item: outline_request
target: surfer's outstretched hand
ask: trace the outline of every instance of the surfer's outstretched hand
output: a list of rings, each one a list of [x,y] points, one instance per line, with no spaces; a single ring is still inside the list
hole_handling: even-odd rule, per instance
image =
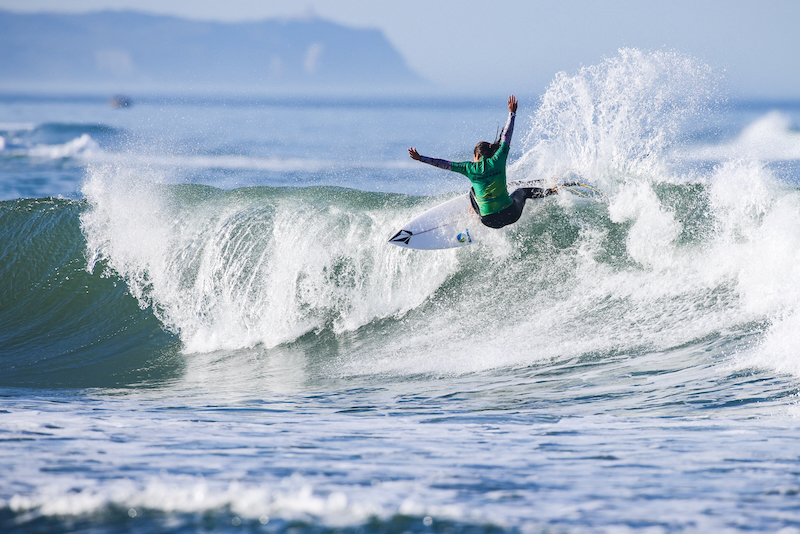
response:
[[[516,114],[517,109],[518,105],[518,101],[514,95],[510,95],[508,99],[508,108],[510,112]]]
[[[416,147],[412,147],[408,149],[409,156],[413,159],[417,161],[421,160],[421,155],[418,153]]]

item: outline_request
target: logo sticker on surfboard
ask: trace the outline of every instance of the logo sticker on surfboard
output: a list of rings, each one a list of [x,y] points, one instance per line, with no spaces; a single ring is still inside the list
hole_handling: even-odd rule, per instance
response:
[[[413,235],[413,233],[407,230],[402,229],[396,233],[389,241],[390,242],[399,244],[400,243],[408,245],[410,240]]]
[[[457,238],[458,242],[463,243],[471,243],[472,241],[467,228],[463,233],[459,233],[456,238]]]

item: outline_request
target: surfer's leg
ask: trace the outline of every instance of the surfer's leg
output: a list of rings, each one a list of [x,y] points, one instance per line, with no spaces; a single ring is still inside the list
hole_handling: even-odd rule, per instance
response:
[[[527,198],[532,198],[527,195],[527,190],[532,188],[521,188],[512,192],[510,196],[513,202],[512,207],[516,213],[516,218],[514,222],[520,217],[524,207]]]
[[[514,223],[518,221],[522,213],[526,199],[525,193],[522,189],[518,189],[509,195],[513,202],[511,206],[499,212],[485,216],[481,216],[481,220],[484,225],[493,228],[498,229]]]

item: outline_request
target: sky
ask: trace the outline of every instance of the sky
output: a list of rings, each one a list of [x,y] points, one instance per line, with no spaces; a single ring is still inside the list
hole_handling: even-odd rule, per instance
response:
[[[628,47],[646,50],[675,50],[703,61],[724,77],[726,92],[730,97],[800,99],[800,0],[398,0],[303,0],[296,2],[265,0],[0,0],[0,9],[27,12],[41,11],[78,12],[127,9],[202,20],[235,21],[303,17],[313,15],[352,27],[381,29],[413,70],[443,91],[465,94],[502,92],[524,94],[541,94],[558,71],[573,72],[615,55],[619,48]]]

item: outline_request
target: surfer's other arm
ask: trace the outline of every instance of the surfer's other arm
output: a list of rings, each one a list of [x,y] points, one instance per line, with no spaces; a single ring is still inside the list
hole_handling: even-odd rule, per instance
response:
[[[445,170],[451,170],[451,162],[443,159],[433,158],[428,157],[420,155],[415,147],[412,147],[408,149],[409,156],[416,161],[420,161],[427,164],[432,165]]]

